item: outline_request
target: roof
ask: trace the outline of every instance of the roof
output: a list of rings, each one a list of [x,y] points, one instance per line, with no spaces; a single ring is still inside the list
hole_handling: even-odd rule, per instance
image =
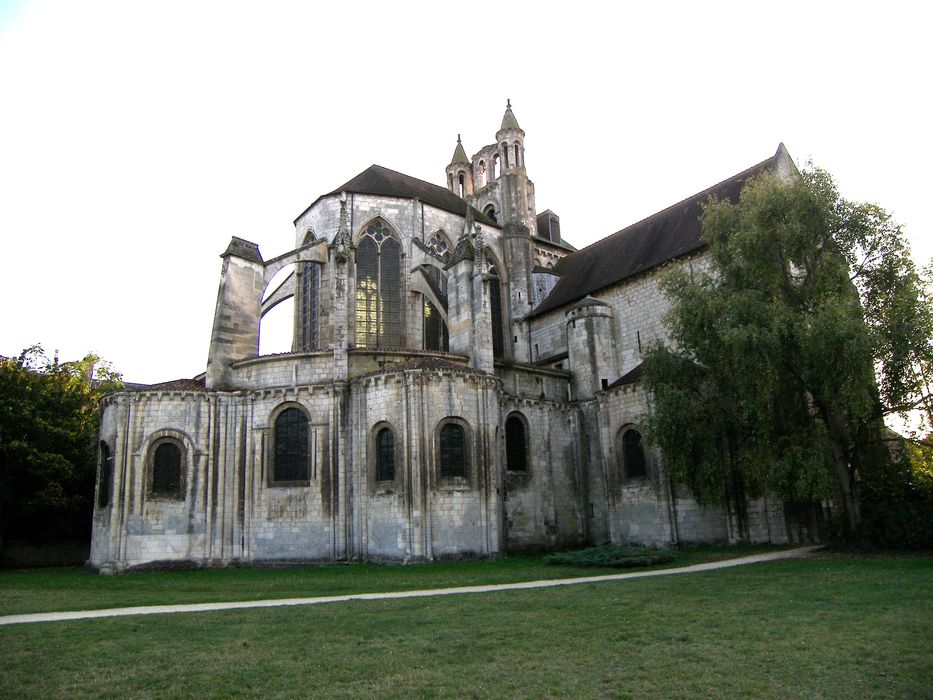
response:
[[[127,384],[126,389],[130,391],[190,391],[201,392],[206,391],[205,380],[203,374],[197,378],[187,379],[178,379],[150,385],[135,384],[131,386]]]
[[[458,135],[457,143],[450,165],[461,164],[471,165],[470,161],[467,156],[461,142],[460,136]]]
[[[500,128],[500,131],[510,129],[521,130],[517,121],[511,109],[510,102],[509,102],[505,111]]]
[[[467,202],[445,188],[398,172],[375,164],[334,190],[321,196],[304,211],[302,215],[314,206],[325,197],[337,195],[343,192],[412,199],[416,199],[436,208],[465,217],[469,206]],[[501,226],[484,214],[473,208],[473,216],[476,221],[499,228]]]
[[[643,371],[643,364],[641,363],[635,367],[607,387],[610,389],[626,385],[635,383],[641,380],[641,378]]]
[[[677,258],[699,250],[705,247],[701,234],[700,218],[703,206],[711,197],[736,203],[743,186],[748,179],[777,168],[780,158],[789,158],[782,143],[772,157],[711,187],[561,259],[555,268],[562,276],[549,295],[528,316],[532,317],[562,307],[588,295]]]

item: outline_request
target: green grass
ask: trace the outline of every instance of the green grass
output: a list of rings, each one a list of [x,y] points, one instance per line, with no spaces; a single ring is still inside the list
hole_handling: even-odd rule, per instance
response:
[[[933,558],[872,557],[783,561],[704,573],[557,588],[423,599],[342,603],[315,606],[20,625],[0,628],[0,694],[7,697],[228,697],[758,697],[791,698],[931,697],[933,690]]]
[[[329,595],[501,583],[593,575],[601,573],[619,573],[613,568],[582,570],[576,567],[546,565],[545,555],[522,555],[493,560],[446,562],[415,566],[362,564],[349,564],[279,569],[234,568],[100,576],[76,568],[0,571],[0,615],[147,605],[251,600]],[[685,565],[780,549],[767,546],[706,546],[680,549],[673,565]]]

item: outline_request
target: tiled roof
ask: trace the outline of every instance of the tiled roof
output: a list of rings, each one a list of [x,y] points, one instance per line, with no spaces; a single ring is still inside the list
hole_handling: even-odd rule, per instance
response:
[[[126,387],[128,391],[190,391],[201,392],[206,391],[204,377],[188,379],[178,379],[160,383],[149,385],[134,384]]]
[[[740,173],[570,255],[560,259],[555,268],[562,276],[551,292],[528,316],[536,316],[571,303],[583,297],[664,263],[703,248],[705,244],[701,239],[700,217],[703,205],[712,197],[722,200],[737,202],[741,190],[747,180],[764,172],[774,169],[779,158],[787,156],[782,144],[774,156]]]
[[[436,208],[465,217],[468,206],[467,202],[445,188],[374,164],[341,186],[317,199],[308,209],[312,207],[324,197],[336,195],[343,192],[412,199],[416,199]],[[473,216],[475,220],[485,224],[501,228],[497,223],[484,214],[473,208]]]

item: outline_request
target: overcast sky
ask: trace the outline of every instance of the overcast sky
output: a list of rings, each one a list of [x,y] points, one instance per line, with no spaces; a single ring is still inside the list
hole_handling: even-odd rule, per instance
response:
[[[800,166],[809,159],[833,173],[846,197],[879,202],[904,224],[920,263],[933,256],[929,199],[931,138],[929,22],[907,3],[752,3],[566,3],[427,3],[45,2],[0,1],[0,234],[2,238],[0,354],[13,355],[36,341],[71,360],[93,351],[111,361],[129,381],[154,382],[195,375],[205,369],[222,253],[232,234],[256,241],[266,259],[291,249],[294,219],[311,201],[375,163],[442,185],[458,132],[469,155],[493,140],[508,98],[526,135],[527,169],[536,186],[538,207],[559,213],[564,237],[579,248],[771,156],[782,140]],[[264,326],[263,351],[287,350],[290,306],[281,305]]]

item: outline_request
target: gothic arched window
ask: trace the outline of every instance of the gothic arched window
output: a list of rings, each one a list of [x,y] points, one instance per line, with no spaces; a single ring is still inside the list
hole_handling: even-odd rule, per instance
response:
[[[492,330],[493,355],[498,360],[504,356],[504,347],[501,293],[501,288],[498,270],[495,266],[490,266],[489,270],[490,310]]]
[[[517,414],[513,414],[508,417],[505,424],[507,471],[525,472],[528,470],[526,430],[524,420]]]
[[[308,419],[302,410],[292,407],[281,411],[275,419],[273,443],[273,482],[286,482],[305,481],[309,480]]]
[[[376,481],[393,481],[395,478],[395,441],[393,432],[389,427],[384,427],[377,432],[376,441]]]
[[[642,440],[640,432],[631,428],[623,432],[621,440],[622,470],[625,479],[643,478],[647,476],[647,469],[645,455],[642,445]]]
[[[442,351],[447,352],[449,349],[449,333],[447,327],[436,306],[426,297],[424,297],[423,315],[424,327],[424,350]]]
[[[357,297],[356,320],[356,346],[362,348],[395,348],[401,346],[401,308],[400,247],[382,222],[376,221],[369,225],[357,248]]]
[[[181,448],[173,441],[164,441],[157,444],[153,454],[150,495],[154,497],[165,498],[181,498],[182,456]]]

